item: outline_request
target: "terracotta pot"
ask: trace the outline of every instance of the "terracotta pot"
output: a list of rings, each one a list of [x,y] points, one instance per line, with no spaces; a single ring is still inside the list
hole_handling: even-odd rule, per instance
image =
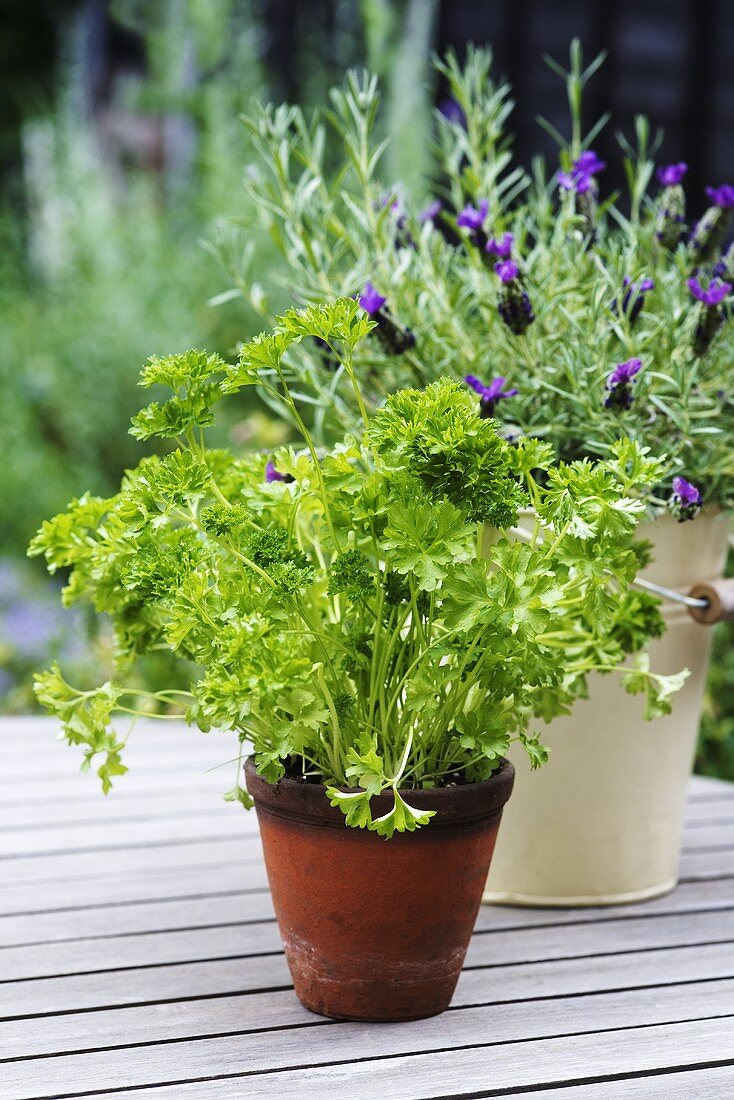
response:
[[[683,820],[710,654],[713,628],[695,622],[682,605],[666,602],[661,607],[666,624],[666,635],[650,644],[651,668],[666,674],[688,667],[692,675],[673,700],[672,714],[649,722],[644,719],[642,697],[626,694],[617,676],[591,676],[588,699],[577,702],[570,716],[555,720],[539,732],[551,749],[550,762],[537,773],[531,773],[521,754],[514,755],[518,773],[514,799],[506,816],[489,877],[486,902],[536,906],[608,905],[639,901],[669,892],[677,882]],[[680,524],[665,516],[640,527],[640,536],[654,542],[653,561],[642,576],[685,594],[697,582],[711,581],[722,575],[727,552],[730,515],[711,510],[702,512],[693,522]]]
[[[342,811],[330,806],[323,786],[284,779],[273,785],[258,776],[251,759],[246,766],[247,787],[255,801],[274,906],[296,994],[306,1008],[337,1019],[393,1021],[427,1017],[446,1010],[455,989],[476,918],[504,804],[513,790],[514,768],[507,760],[487,782],[431,790],[402,792],[412,806],[438,811],[429,824],[412,833],[396,834],[388,841],[371,832],[345,826]],[[374,817],[390,811],[393,798],[385,793],[372,801]]]

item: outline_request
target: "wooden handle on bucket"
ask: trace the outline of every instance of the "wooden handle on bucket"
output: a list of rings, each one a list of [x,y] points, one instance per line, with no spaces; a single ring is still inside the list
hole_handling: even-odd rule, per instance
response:
[[[707,607],[689,607],[690,614],[697,622],[709,625],[722,621],[734,620],[734,578],[729,578],[706,583],[699,583],[692,588],[688,595],[694,598],[707,600]]]

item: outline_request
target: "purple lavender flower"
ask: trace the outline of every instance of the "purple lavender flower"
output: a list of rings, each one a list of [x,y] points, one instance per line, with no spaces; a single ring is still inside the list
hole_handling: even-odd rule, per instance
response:
[[[588,150],[583,152],[580,156],[574,163],[574,168],[577,172],[581,172],[588,175],[595,175],[602,171],[606,168],[606,163],[592,150]]]
[[[387,299],[378,292],[371,282],[368,281],[361,295],[358,300],[360,307],[372,317],[378,314],[386,303]]]
[[[690,244],[697,262],[712,260],[720,251],[726,238],[734,212],[734,186],[726,183],[718,187],[707,187],[706,193],[712,204],[691,231]]]
[[[429,203],[419,215],[419,220],[422,222],[428,222],[435,223],[435,222],[443,209],[443,204],[440,199],[435,199]]]
[[[387,355],[399,355],[413,348],[416,342],[415,337],[410,329],[401,327],[392,317],[386,305],[387,299],[378,293],[372,283],[368,281],[362,294],[359,298],[359,304],[378,325],[373,331]]]
[[[389,192],[384,194],[380,202],[376,204],[376,209],[387,209],[395,225],[395,244],[396,248],[406,247],[415,249],[415,242],[410,231],[405,207],[402,198],[398,195]]]
[[[669,511],[681,522],[694,519],[702,507],[702,498],[700,489],[679,475],[673,478],[672,486],[673,490],[668,502]]]
[[[647,292],[654,288],[654,280],[645,276],[636,283],[628,276],[623,276],[623,283],[624,292],[622,297],[621,310],[629,319],[631,325],[636,320],[643,308]],[[616,297],[611,308],[615,313],[618,309],[618,305]]]
[[[466,228],[470,230],[472,234],[476,234],[482,230],[488,213],[489,205],[488,200],[481,200],[477,209],[470,204],[465,205],[462,211],[457,215],[457,227]]]
[[[497,404],[502,400],[509,398],[518,394],[518,390],[514,388],[505,391],[506,379],[501,376],[495,377],[487,386],[475,376],[470,374],[465,377],[465,381],[480,397],[480,417],[487,418],[494,416]]]
[[[459,213],[456,220],[457,228],[463,228],[469,231],[468,237],[472,244],[483,252],[487,242],[487,236],[484,225],[489,209],[489,200],[480,200],[478,208],[468,204]]]
[[[569,173],[559,171],[557,174],[557,182],[562,189],[568,191],[572,191],[578,194],[582,194],[588,192],[591,188],[593,184],[593,179],[590,175],[575,172]]]
[[[596,238],[595,222],[597,186],[594,177],[607,166],[593,150],[587,150],[573,163],[571,172],[559,172],[556,180],[562,189],[573,193],[575,197],[575,212],[581,220],[584,236],[591,244]]]
[[[725,281],[734,280],[734,244],[730,244],[711,269],[712,277],[727,280]]]
[[[265,480],[267,483],[282,482],[293,482],[294,478],[290,475],[279,472],[276,468],[272,460],[269,460],[265,469]]]
[[[632,358],[627,361],[618,364],[608,377],[607,382],[608,395],[605,400],[604,404],[606,408],[627,409],[631,407],[633,400],[633,394],[632,389],[637,375],[643,367],[640,358]]]
[[[578,194],[583,194],[596,187],[593,178],[607,166],[593,150],[586,150],[573,163],[571,173],[561,172],[557,173],[557,181],[562,188],[569,191],[573,191]]]
[[[687,286],[693,297],[708,307],[716,307],[725,299],[732,289],[732,284],[721,280],[718,278],[714,278],[709,282],[708,286],[704,288],[697,277],[692,277],[687,280]]]
[[[485,249],[486,253],[493,255],[501,259],[508,259],[511,255],[514,239],[514,235],[509,232],[505,232],[501,238],[491,238],[487,243]]]
[[[519,269],[517,263],[508,259],[498,261],[495,265],[494,270],[497,275],[504,284],[510,283],[518,279],[519,275]]]
[[[698,311],[692,344],[694,352],[699,358],[705,355],[719,330],[725,322],[726,316],[720,305],[732,290],[732,283],[726,282],[716,277],[712,278],[705,288],[696,276],[687,279],[687,285],[690,292],[700,304]]]
[[[684,162],[678,162],[678,163],[660,167],[657,171],[657,180],[665,187],[676,186],[680,184],[688,171],[688,165]]]
[[[685,194],[681,183],[689,167],[683,162],[658,168],[657,177],[664,188],[659,199],[657,219],[656,237],[663,247],[671,251],[675,250],[686,232],[685,217]]]
[[[722,209],[730,209],[734,207],[734,186],[728,184],[724,184],[717,187],[706,187],[706,195],[713,204]]]
[[[494,267],[495,272],[501,281],[501,285],[498,301],[498,311],[501,318],[514,334],[522,335],[535,318],[531,301],[523,284],[518,265],[514,260],[499,260]]]
[[[465,112],[459,103],[451,97],[446,97],[438,104],[438,111],[451,123],[463,129],[467,129],[467,120]]]

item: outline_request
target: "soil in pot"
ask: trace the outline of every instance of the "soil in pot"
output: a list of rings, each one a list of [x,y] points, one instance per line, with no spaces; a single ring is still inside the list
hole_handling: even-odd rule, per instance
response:
[[[323,786],[286,779],[271,785],[256,773],[251,759],[246,766],[247,785],[256,805],[273,901],[297,997],[311,1011],[338,1019],[378,1021],[410,1020],[438,1014],[447,1008],[456,986],[478,911],[504,805],[511,794],[515,769],[507,760],[490,779],[482,783],[450,786],[434,790],[402,792],[413,807],[437,810],[429,824],[411,833],[395,834],[390,840],[345,825],[342,811],[329,805]],[[371,803],[375,818],[392,808],[392,796],[385,793]]]

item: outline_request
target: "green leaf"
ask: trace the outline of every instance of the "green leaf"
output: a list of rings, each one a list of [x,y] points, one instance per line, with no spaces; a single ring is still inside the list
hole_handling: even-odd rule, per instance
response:
[[[394,806],[388,813],[379,818],[373,820],[370,829],[386,839],[392,837],[395,832],[411,832],[428,823],[437,811],[430,810],[419,810],[409,805],[402,797],[398,789],[393,789]]]
[[[351,549],[343,552],[336,557],[329,568],[328,595],[346,594],[353,602],[366,598],[375,592],[375,574],[369,570],[370,561],[362,551],[355,549]]]
[[[338,806],[344,813],[347,826],[370,829],[372,825],[372,818],[370,804],[371,795],[366,791],[346,792],[327,785],[326,792],[332,806]]]
[[[544,765],[548,761],[551,750],[540,742],[539,735],[529,736],[521,732],[518,735],[518,739],[529,756],[531,767],[534,770]]]
[[[181,387],[193,383],[199,384],[222,372],[227,369],[227,364],[216,354],[210,354],[200,350],[191,349],[184,352],[162,357],[151,355],[141,372],[140,385],[146,387],[156,384],[165,384],[175,392]]]
[[[214,422],[212,407],[222,396],[222,391],[218,384],[200,387],[184,397],[173,397],[162,405],[157,402],[153,402],[132,418],[130,434],[136,438],[143,441],[154,437],[169,438],[184,436],[190,429],[207,427]]]
[[[636,656],[634,670],[625,674],[622,681],[626,691],[631,694],[645,694],[644,717],[650,720],[670,713],[672,709],[672,696],[679,691],[690,675],[690,671],[686,669],[676,674],[665,676],[650,672],[650,655],[645,651]]]
[[[363,734],[356,746],[349,749],[346,757],[349,765],[346,770],[346,776],[367,792],[370,797],[379,794],[388,781],[385,775],[385,769],[383,759],[378,755],[376,738]]]
[[[476,527],[465,519],[458,508],[446,501],[434,504],[416,500],[412,504],[397,502],[388,508],[387,523],[382,542],[389,555],[389,567],[400,574],[412,574],[421,590],[432,591],[447,577],[450,565],[468,560],[472,554],[476,537]]]
[[[103,755],[104,759],[97,772],[101,780],[103,792],[108,793],[114,777],[124,774],[128,769],[121,763],[120,752],[123,745],[111,725],[111,717],[124,690],[117,685],[108,682],[93,690],[84,692],[74,688],[65,680],[58,665],[54,663],[49,671],[36,675],[34,687],[37,699],[46,710],[60,719],[66,739],[70,745],[84,745],[84,761],[81,769],[87,771],[96,755]]]
[[[249,810],[254,806],[254,802],[248,791],[242,787],[237,785],[224,794],[223,797],[226,802],[237,802],[245,808]]]

